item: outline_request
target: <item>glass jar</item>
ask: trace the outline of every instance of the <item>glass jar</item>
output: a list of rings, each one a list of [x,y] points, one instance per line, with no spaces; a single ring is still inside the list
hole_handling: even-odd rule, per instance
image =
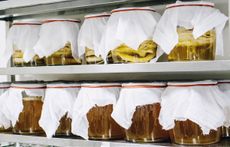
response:
[[[161,110],[159,118],[160,122],[164,129],[170,131],[170,137],[173,143],[185,145],[203,145],[212,144],[216,143],[220,141],[221,133],[220,127],[224,124],[226,120],[225,113],[227,108],[223,100],[223,92],[219,88],[216,81],[207,80],[205,81],[183,82],[168,82],[168,85],[161,97],[162,98],[161,105]]]
[[[77,97],[79,91],[81,87],[79,83],[70,82],[64,81],[51,81],[53,82],[48,82],[46,85],[46,89],[43,107],[41,117],[39,121],[39,125],[42,127],[46,134],[47,139],[48,138],[52,138],[54,135],[59,136],[70,136],[71,134],[72,111],[73,105]]]
[[[72,133],[79,136],[83,137],[85,139],[103,140],[116,139],[122,139],[125,133],[123,128],[122,128],[115,122],[111,116],[111,114],[119,96],[121,85],[120,83],[85,83],[81,84],[81,88],[78,94],[78,96],[74,104],[72,112]]]
[[[44,60],[46,60],[46,64],[49,65],[70,65],[81,64],[81,60],[79,59],[77,59],[73,58],[72,54],[71,45],[72,44],[68,43],[64,46],[65,47],[55,52],[51,55]]]
[[[45,61],[44,58],[39,58],[36,54],[30,61],[26,62],[24,59],[25,54],[27,57],[25,58],[30,58],[28,57],[32,55],[30,54],[34,54],[33,47],[37,41],[41,23],[37,22],[27,22],[21,21],[23,22],[17,22],[13,23],[13,25],[10,29],[9,34],[7,40],[7,46],[12,46],[13,50],[12,57],[12,66],[20,67],[27,66],[43,66],[45,65]],[[16,38],[12,37],[14,36],[19,36]],[[26,51],[26,55],[25,53]]]
[[[78,50],[79,56],[84,58],[85,65],[86,64],[104,64],[104,60],[102,57],[100,47],[100,43],[103,37],[102,37],[105,30],[108,19],[110,15],[111,14],[107,13],[103,12],[105,13],[93,14],[87,15],[84,17],[85,19],[82,25],[81,26],[78,37]]]
[[[159,123],[158,116],[159,118],[160,108],[160,104],[158,103],[154,104],[150,104],[142,106],[137,106],[134,114],[132,119],[132,123],[131,127],[127,130],[126,131],[126,140],[133,142],[156,142],[166,140],[169,138],[168,132],[162,129],[162,127]]]
[[[41,114],[42,107],[43,103],[42,98],[41,96],[24,96],[23,99],[23,109],[19,116],[18,122],[16,124],[13,129],[14,133],[25,134],[40,134],[44,133],[42,129],[39,125],[39,122],[38,124]]]
[[[107,63],[144,63],[148,62],[153,61],[153,59],[157,57],[157,44],[152,40],[152,36],[156,25],[160,17],[160,16],[155,10],[150,7],[130,7],[128,8],[120,8],[112,10],[111,13],[112,13],[108,21],[106,28],[105,33],[103,37],[105,37],[103,49],[106,55]]]
[[[50,66],[55,65],[72,65],[81,64],[82,62],[78,55],[77,46],[77,38],[80,26],[80,20],[70,19],[49,19],[43,21],[41,27],[38,41],[37,42],[33,47],[36,53],[40,56],[45,56],[45,63]]]
[[[154,82],[148,83],[123,83],[122,86],[118,101],[111,116],[117,123],[125,129],[126,136],[125,140],[132,142],[137,142],[141,143],[146,142],[156,142],[165,140],[169,139],[168,131],[163,130],[159,122],[159,115],[161,107],[160,104],[161,99],[160,97],[166,86],[166,83],[158,82],[159,83]]]
[[[37,135],[45,133],[39,125],[39,122],[41,114],[43,103],[44,93],[45,89],[45,85],[43,84],[28,84],[22,83],[24,84],[19,83],[21,84],[14,84],[10,87],[18,90],[14,92],[20,92],[20,93],[22,96],[22,100],[23,108],[21,112],[19,114],[18,120],[13,128],[13,133],[26,134],[35,134]]]
[[[223,35],[224,27],[227,21],[228,21],[228,17],[216,8],[214,3],[210,2],[200,1],[190,1],[186,2],[182,1],[176,1],[175,3],[167,5],[165,10],[156,27],[153,35],[153,39],[157,44],[168,56],[168,61],[196,61],[215,60],[215,56],[218,55],[223,56],[224,52],[223,43]]]
[[[90,139],[120,139],[122,138],[124,134],[123,133],[124,130],[111,118],[111,114],[113,110],[113,105],[108,105],[104,106],[96,106],[90,109],[88,113],[87,112],[87,117],[89,124],[88,134]]]
[[[212,144],[216,143],[220,141],[221,131],[220,127],[216,130],[210,130],[210,132],[208,135],[204,135],[201,130],[200,126],[193,122],[189,120],[185,120],[187,121],[175,121],[175,127],[171,130],[170,131],[170,137],[172,141],[173,142],[177,144],[190,145],[201,145]]]
[[[173,49],[168,55],[168,60],[171,61],[188,61],[207,60],[213,60],[215,59],[216,39],[216,35],[214,30],[207,31],[206,33],[196,39],[194,39],[193,34],[193,30],[191,29],[186,29],[182,27],[178,27],[177,30],[177,31],[179,38],[178,42],[179,41]]]

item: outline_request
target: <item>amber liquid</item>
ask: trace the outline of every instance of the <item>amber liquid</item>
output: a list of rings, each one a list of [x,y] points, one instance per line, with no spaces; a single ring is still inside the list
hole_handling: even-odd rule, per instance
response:
[[[223,126],[222,128],[221,126],[222,137],[230,137],[230,127],[228,128]]]
[[[124,130],[112,119],[111,114],[113,110],[113,105],[107,105],[102,107],[96,106],[90,109],[88,113],[87,112],[87,117],[89,124],[88,132],[89,138],[90,139],[122,139],[124,136]]]
[[[58,128],[56,132],[56,135],[68,136],[71,135],[71,119],[67,117],[67,114],[61,118],[59,127]]]
[[[214,60],[215,58],[215,53],[216,45],[215,41],[216,39],[215,32],[212,30],[211,30],[207,32],[199,38],[195,39],[194,38],[192,34],[193,29],[178,28],[177,30],[179,38],[179,42],[178,43],[170,53],[168,56],[168,60],[171,61],[190,61],[209,60]]]
[[[170,132],[170,137],[173,142],[178,144],[193,145],[200,145],[211,144],[216,143],[220,141],[221,131],[219,128],[217,131],[213,130],[212,129],[208,135],[203,135],[201,128],[195,123],[189,120],[186,121],[175,121],[175,126]]]
[[[24,134],[39,134],[44,133],[42,129],[39,125],[39,121],[41,114],[43,102],[42,103],[41,97],[26,97],[28,98],[23,98],[23,109],[19,116],[18,122],[16,124],[13,129],[14,134],[15,133]]]
[[[159,116],[160,108],[160,104],[158,103],[156,104],[152,104],[141,106],[137,106],[134,114],[132,119],[132,123],[131,127],[127,130],[126,131],[126,140],[134,142],[155,142],[165,140],[169,138],[169,135],[167,131],[163,130],[161,124],[160,126],[158,118]]]

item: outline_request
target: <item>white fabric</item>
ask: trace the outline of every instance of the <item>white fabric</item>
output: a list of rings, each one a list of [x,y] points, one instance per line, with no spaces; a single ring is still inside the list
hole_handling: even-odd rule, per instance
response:
[[[14,49],[19,50],[21,50],[24,54],[23,53],[23,58],[25,62],[28,62],[34,57],[35,53],[33,49],[33,47],[36,43],[39,37],[40,25],[13,25],[10,29],[7,35],[6,46],[6,47],[3,52],[1,59],[1,63],[3,63],[3,65],[7,64],[10,58],[13,53]],[[25,23],[27,23],[26,21]]]
[[[87,116],[88,111],[96,105],[99,106],[105,106],[111,104],[115,105],[117,100],[119,96],[120,86],[121,85],[116,83],[114,84],[97,84],[93,83],[95,84],[82,84],[82,88],[79,92],[78,97],[75,102],[74,105],[72,116],[72,133],[80,136],[86,139],[88,139],[88,129],[89,125],[86,114]],[[94,86],[112,86],[110,85],[114,85],[117,87],[96,87]],[[90,89],[89,87],[85,86],[90,86]]]
[[[23,97],[22,93],[25,92],[26,95],[33,96],[42,96],[44,99],[45,89],[45,85],[43,84],[12,84],[8,91],[7,91],[0,97],[6,97],[4,103],[4,105],[0,108],[0,112],[4,114],[7,120],[11,121],[13,127],[15,125],[18,120],[19,114],[22,112],[23,108],[23,103],[22,99]],[[39,88],[37,89],[25,89],[27,88]]]
[[[149,104],[160,103],[161,101],[161,93],[162,93],[166,84],[162,83],[130,83],[128,84],[122,84],[122,88],[121,90],[119,99],[111,115],[114,120],[121,126],[126,129],[129,129],[130,125],[131,127],[133,115],[137,106],[141,106]],[[152,88],[146,86],[162,86],[160,87],[150,87]],[[134,87],[136,86],[140,85],[139,86],[141,87]],[[129,87],[124,87],[126,86],[131,86]]]
[[[42,108],[42,112],[41,117],[39,121],[39,125],[42,127],[46,134],[48,138],[51,138],[55,133],[57,129],[60,124],[60,120],[66,113],[68,118],[72,118],[71,114],[74,102],[77,97],[78,92],[80,89],[80,84],[76,84],[72,83],[73,84],[56,83],[52,83],[54,84],[47,84],[46,95],[45,93],[44,103]]]
[[[85,47],[87,47],[94,50],[96,56],[98,56],[102,54],[102,49],[99,47],[102,36],[106,28],[106,25],[109,17],[108,15],[110,14],[106,13],[103,13],[91,16],[92,17],[95,17],[93,18],[88,18],[86,17],[91,17],[89,16],[85,17],[85,19],[80,29],[78,39],[78,46],[79,56],[82,56],[85,52]],[[102,16],[105,15],[107,15],[103,17],[99,17]]]
[[[143,41],[147,40],[151,40],[157,23],[160,18],[160,16],[157,12],[149,11],[150,7],[136,7],[132,8],[123,8],[117,9],[112,11],[113,13],[112,14],[109,19],[107,25],[103,38],[101,42],[100,47],[102,49],[104,49],[103,54],[103,58],[107,58],[106,57],[109,51],[114,49],[120,45],[124,43],[125,44],[133,49],[137,50],[139,46]],[[147,10],[134,10],[119,12],[114,12],[113,11],[125,10],[128,9],[149,9]]]
[[[177,84],[172,82],[168,83],[168,86],[163,93],[161,99],[162,99],[161,104],[161,108],[159,117],[159,121],[162,126],[166,130],[172,129],[175,125],[175,120],[184,121],[188,119],[194,122],[200,126],[204,134],[209,134],[210,130],[217,130],[217,128],[223,126],[225,119],[224,111],[225,111],[223,107],[225,102],[223,98],[225,95],[219,89],[216,81],[201,81],[199,82],[190,82],[192,83],[187,82],[183,84],[182,82]],[[205,85],[210,84],[212,85]],[[190,86],[195,85],[197,86]]]
[[[79,23],[75,22],[65,21],[56,21],[52,22],[46,22],[41,25],[41,28],[38,41],[34,47],[35,53],[41,58],[45,56],[46,57],[50,56],[52,54],[65,46],[68,42],[71,44],[72,54],[74,58],[78,58],[77,41],[78,34],[79,30]]]
[[[0,108],[2,108],[5,103],[4,103],[7,98],[5,92],[6,94],[9,87],[11,85],[7,83],[1,83],[0,86]],[[5,117],[4,112],[3,114],[0,110],[0,126],[5,128],[6,129],[10,127],[11,125],[10,121]]]
[[[222,32],[226,22],[227,22],[228,18],[222,13],[217,9],[211,7],[203,6],[181,6],[179,7],[169,8],[165,10],[165,11],[156,27],[156,29],[153,36],[153,39],[168,55],[178,42],[178,41],[177,27],[184,27],[187,29],[193,29],[193,35],[195,39],[196,39],[201,36],[208,31],[212,29],[215,29],[216,35],[216,54],[219,55],[223,55],[223,36]],[[199,1],[201,2],[182,2],[178,1],[177,0],[176,5],[181,4],[181,5],[185,4],[206,4],[210,5],[210,3]]]
[[[224,100],[225,100],[224,106],[225,110],[225,113],[226,121],[224,125],[227,127],[229,127],[230,125],[230,80],[220,80],[222,81],[218,81],[218,85],[220,90],[225,94]]]

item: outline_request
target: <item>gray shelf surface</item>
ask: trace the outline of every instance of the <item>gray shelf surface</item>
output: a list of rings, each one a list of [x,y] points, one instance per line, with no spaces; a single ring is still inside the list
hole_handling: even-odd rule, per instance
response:
[[[0,68],[0,75],[35,75],[54,76],[52,75],[61,76],[76,76],[76,80],[102,80],[117,81],[122,80],[120,81],[129,80],[163,80],[193,80],[216,79],[230,79],[230,60],[217,60],[215,61],[207,61],[185,62],[162,62],[154,63],[132,64],[118,64],[96,65],[79,65],[57,66],[51,66],[29,67],[18,67]]]
[[[49,139],[43,136],[28,136],[24,135],[6,134],[0,134],[0,142],[5,142],[24,143],[30,144],[47,145],[51,146],[68,147],[66,146],[71,147],[155,147],[159,146],[160,147],[164,147],[175,146],[182,147],[182,145],[178,145],[169,143],[144,143],[140,144],[136,143],[131,143],[123,141],[99,141],[85,140],[77,138],[53,138]],[[211,145],[208,145],[208,147],[226,147],[230,146],[230,139],[224,139],[219,143]]]

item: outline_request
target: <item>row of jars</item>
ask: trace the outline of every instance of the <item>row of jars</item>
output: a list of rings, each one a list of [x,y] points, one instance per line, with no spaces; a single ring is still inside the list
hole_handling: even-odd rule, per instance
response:
[[[0,84],[1,95],[0,98],[0,118],[1,132],[7,132],[14,131],[12,133],[41,135],[45,132],[47,137],[50,138],[55,135],[64,135],[68,136],[72,134],[80,136],[86,139],[97,139],[101,140],[114,139],[125,139],[132,142],[156,142],[170,140],[174,143],[191,145],[192,144],[212,144],[220,141],[221,137],[229,137],[230,127],[230,80],[218,81],[206,80],[208,81],[185,82],[171,82],[165,83],[159,82],[137,83],[85,83],[81,84],[72,82],[63,82],[33,83],[23,82],[10,84],[6,83]]]
[[[85,16],[85,19],[80,29],[80,20],[72,19],[50,19],[42,21],[28,21],[14,22],[8,33],[7,41],[7,45],[5,50],[1,57],[3,61],[0,63],[8,62],[12,55],[14,66],[30,66],[53,65],[93,64],[116,63],[135,63],[156,62],[160,56],[164,53],[168,54],[168,61],[182,61],[205,60],[214,60],[216,55],[223,55],[223,36],[222,32],[228,19],[225,15],[215,8],[213,3],[197,1],[195,2],[182,2],[178,1],[174,4],[167,5],[165,11],[162,16],[151,7],[140,7],[120,8],[113,10],[109,13],[94,14]]]

